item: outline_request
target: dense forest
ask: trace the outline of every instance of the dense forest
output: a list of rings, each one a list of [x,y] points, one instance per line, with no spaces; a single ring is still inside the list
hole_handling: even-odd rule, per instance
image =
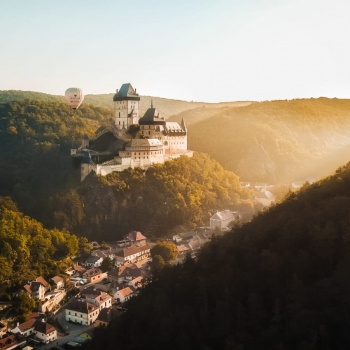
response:
[[[152,283],[147,285],[138,297],[131,300],[125,305],[128,311],[113,321],[107,329],[95,329],[95,336],[87,349],[177,349],[254,350],[258,349],[283,350],[319,349],[326,350],[348,349],[350,345],[350,335],[348,330],[350,326],[350,284],[349,280],[350,264],[350,164],[338,169],[334,175],[316,183],[306,185],[297,193],[291,193],[283,203],[273,206],[250,222],[242,225],[224,236],[214,238],[200,252],[196,261],[188,257],[184,264],[165,268],[153,277]]]
[[[254,102],[249,105],[235,108],[231,107],[225,107],[218,109],[203,107],[181,113],[169,119],[179,121],[183,118],[186,120],[189,132],[189,148],[193,150],[207,153],[214,159],[220,162],[225,168],[234,172],[244,181],[258,181],[272,183],[288,183],[299,180],[319,179],[333,172],[340,166],[348,161],[348,155],[350,151],[350,100],[319,98],[317,99],[304,99],[277,101]]]
[[[18,287],[24,281],[33,279],[41,275],[48,277],[52,277],[56,274],[62,273],[66,267],[71,264],[69,257],[75,255],[79,249],[79,242],[77,237],[65,231],[55,229],[51,230],[44,228],[42,224],[20,212],[14,202],[8,197],[0,197],[0,273],[0,297],[6,292],[10,291],[12,287]]]
[[[150,238],[163,235],[170,230],[180,225],[188,228],[209,223],[209,219],[217,210],[224,209],[239,210],[243,215],[245,219],[249,218],[260,208],[254,202],[251,190],[242,188],[236,175],[223,169],[219,163],[210,159],[207,155],[196,153],[193,158],[183,157],[164,164],[158,164],[145,171],[141,169],[130,169],[123,172],[116,172],[104,177],[97,176],[92,173],[76,188],[53,197],[43,214],[43,220],[54,226],[65,228],[73,232],[78,232],[91,239],[108,240],[121,239],[125,233],[131,230],[140,230]]]

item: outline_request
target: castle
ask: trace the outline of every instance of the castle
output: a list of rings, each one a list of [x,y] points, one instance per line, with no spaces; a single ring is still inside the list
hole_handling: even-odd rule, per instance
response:
[[[192,157],[193,152],[187,149],[187,128],[183,119],[180,125],[178,122],[167,122],[164,118],[160,116],[156,108],[154,108],[152,103],[143,116],[139,119],[139,105],[140,97],[130,83],[122,85],[113,97],[114,109],[114,124],[97,131],[94,137],[90,140],[84,135],[80,148],[71,150],[71,155],[80,162],[81,176],[82,182],[88,174],[93,171],[97,174],[104,176],[115,171],[122,171],[128,168],[133,168],[138,167],[145,169],[156,163],[163,163],[167,160],[177,158],[183,155]]]

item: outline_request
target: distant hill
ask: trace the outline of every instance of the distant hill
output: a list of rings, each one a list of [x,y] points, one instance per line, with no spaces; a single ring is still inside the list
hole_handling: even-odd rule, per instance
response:
[[[149,96],[140,96],[141,98],[139,108],[139,113],[141,117],[151,105],[151,102],[153,102],[154,107],[158,109],[159,113],[166,118],[184,111],[194,109],[199,107],[220,108],[226,106],[239,106],[249,104],[251,102],[233,102],[211,103],[176,100]],[[15,90],[2,90],[0,93],[0,103],[29,99],[41,101],[56,101],[65,102],[64,96],[47,94],[38,92]],[[89,94],[85,95],[83,105],[91,104],[96,106],[105,107],[113,110],[113,99],[114,93],[108,94]]]
[[[292,194],[281,204],[271,208],[251,221],[220,238],[215,238],[202,249],[196,261],[187,258],[184,264],[167,268],[155,276],[139,295],[123,305],[127,311],[116,319],[105,329],[96,329],[91,344],[85,345],[84,349],[114,349],[116,343],[121,350],[161,349],[176,350],[180,349],[237,350],[302,350],[307,349],[338,350],[350,348],[350,285],[349,281],[350,267],[350,163],[340,169],[332,176],[321,181],[305,187],[296,194]]]
[[[350,159],[350,154],[346,151],[350,144],[350,100],[320,98],[318,99],[301,99],[285,101],[254,102],[247,106],[233,108],[229,107],[214,109],[205,107],[183,112],[169,119],[179,121],[184,118],[188,126],[189,134],[189,148],[196,151],[205,152],[218,161],[226,168],[238,174],[243,181],[261,181],[273,183],[280,183],[298,180],[317,179],[330,173]]]

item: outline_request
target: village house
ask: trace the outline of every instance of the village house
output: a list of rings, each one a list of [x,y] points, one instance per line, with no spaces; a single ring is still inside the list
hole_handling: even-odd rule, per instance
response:
[[[51,278],[52,281],[55,286],[56,289],[60,289],[64,288],[64,279],[62,277],[58,276],[55,276]]]
[[[23,286],[24,290],[29,294],[29,296],[36,300],[41,300],[44,298],[45,294],[50,288],[51,287],[49,283],[41,276],[39,276],[33,281],[28,281],[28,283]]]
[[[11,332],[15,334],[19,333],[25,337],[34,336],[41,342],[46,344],[53,341],[57,339],[57,332],[56,328],[52,325],[46,322],[44,318],[40,315],[34,312],[29,320],[25,322],[20,324],[18,323],[16,327]]]
[[[86,279],[89,283],[95,283],[100,281],[103,279],[103,275],[102,271],[98,268],[92,268],[87,270],[82,274],[82,278]]]
[[[83,325],[89,325],[93,323],[97,318],[100,311],[99,306],[82,299],[75,299],[68,305],[65,311],[65,317],[66,321],[76,323]]]
[[[119,266],[127,262],[134,262],[142,260],[148,258],[150,255],[150,246],[147,244],[140,246],[132,246],[121,249],[116,255],[116,265]]]
[[[91,256],[88,257],[85,262],[85,266],[89,268],[96,267],[100,267],[102,264],[104,258],[103,257],[91,255]]]
[[[231,224],[232,225],[235,221],[241,219],[241,215],[236,211],[227,210],[223,210],[214,214],[210,219],[210,227],[213,231],[217,229],[221,231],[227,230]]]
[[[94,288],[94,286],[90,286],[80,292],[80,297],[81,299],[91,303],[99,307],[100,310],[104,308],[110,308],[112,305],[112,297],[107,293]]]
[[[123,303],[128,300],[135,295],[134,289],[128,286],[124,288],[117,291],[113,296],[115,300],[119,303]]]
[[[26,338],[20,334],[19,333],[17,334],[9,333],[0,338],[0,349],[3,350],[9,350],[23,348],[27,342]]]

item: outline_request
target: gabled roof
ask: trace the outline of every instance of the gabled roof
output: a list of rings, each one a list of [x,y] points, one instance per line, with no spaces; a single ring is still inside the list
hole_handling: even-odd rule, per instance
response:
[[[103,308],[100,312],[97,318],[97,320],[108,323],[112,320],[112,310],[108,308]]]
[[[74,301],[68,305],[66,309],[69,310],[80,312],[88,314],[95,311],[95,310],[99,309],[99,307],[89,302],[82,300],[79,299]]]
[[[34,326],[37,320],[36,318],[31,318],[31,319],[25,322],[18,325],[19,330],[20,328],[21,333],[23,333],[32,328],[34,328]]]
[[[62,278],[59,276],[55,276],[50,279],[56,284],[60,282],[63,282],[63,278]]]
[[[133,294],[133,290],[129,287],[126,287],[118,291],[124,298]]]
[[[135,242],[139,241],[147,239],[146,238],[146,237],[142,235],[142,233],[138,231],[130,231],[126,237],[124,238],[129,240],[131,240],[129,241]]]
[[[45,287],[49,287],[50,285],[42,276],[38,276],[40,277],[37,277],[35,281],[38,282],[39,282]]]
[[[35,325],[35,331],[46,334],[46,335],[56,330],[56,328],[52,325],[48,323],[43,320],[36,320]]]
[[[144,115],[139,120],[139,125],[166,125],[164,118],[160,117],[160,115],[157,109],[152,107],[150,108],[148,108]]]

